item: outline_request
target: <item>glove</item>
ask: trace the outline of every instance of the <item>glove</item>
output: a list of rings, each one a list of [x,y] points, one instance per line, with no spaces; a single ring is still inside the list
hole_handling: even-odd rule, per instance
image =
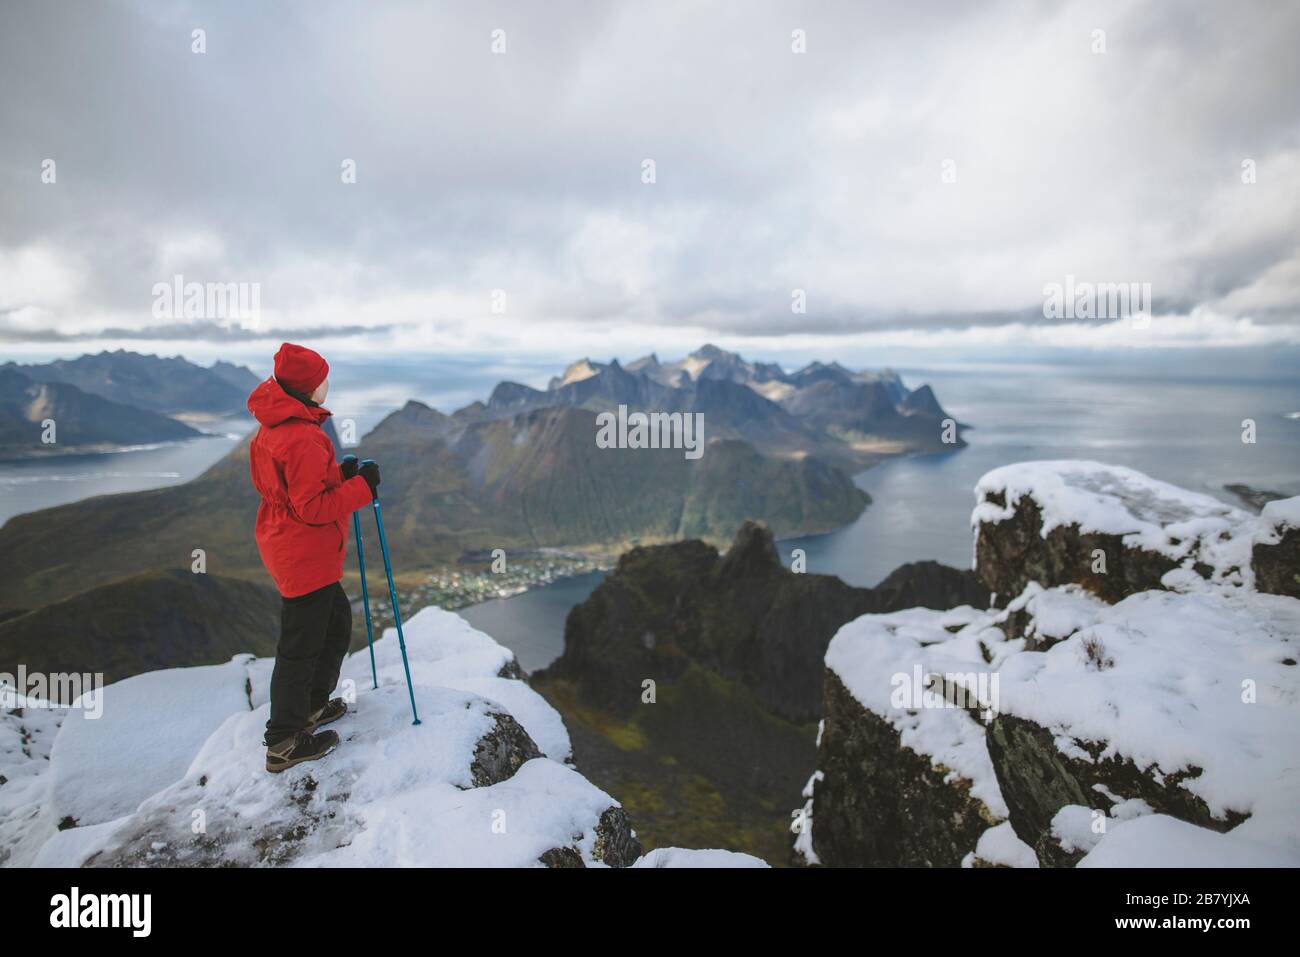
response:
[[[365,480],[370,487],[372,495],[372,499],[377,499],[378,495],[377,490],[380,483],[380,472],[378,464],[372,460],[366,460],[359,468],[357,473]]]
[[[358,474],[358,461],[356,456],[349,454],[344,457],[340,465],[342,478],[345,482]]]

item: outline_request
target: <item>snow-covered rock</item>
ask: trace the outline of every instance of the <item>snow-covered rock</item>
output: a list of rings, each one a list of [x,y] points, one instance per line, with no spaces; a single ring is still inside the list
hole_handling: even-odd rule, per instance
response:
[[[810,782],[811,838],[801,835],[803,860],[833,866],[958,866],[972,853],[984,832],[1006,819],[1007,812],[984,741],[984,729],[977,715],[943,697],[943,675],[971,674],[978,689],[978,673],[990,673],[989,659],[998,660],[1024,643],[1010,642],[993,624],[995,614],[964,607],[948,611],[916,609],[890,614],[863,616],[839,629],[826,654],[825,709],[818,754],[818,775]]]
[[[0,724],[0,850],[9,865],[67,866],[270,865],[309,866],[629,866],[643,853],[620,805],[569,765],[570,741],[558,714],[521,680],[512,653],[453,614],[431,607],[413,616],[404,626],[420,726],[413,725],[395,630],[375,644],[379,688],[372,687],[369,653],[361,651],[345,661],[341,691],[353,703],[348,715],[332,726],[343,739],[334,754],[275,775],[266,773],[261,739],[268,714],[269,661],[242,656],[225,665],[148,673],[103,688],[103,717],[96,721],[76,712],[8,713]],[[763,862],[722,851],[690,852],[666,848],[644,866],[749,866]]]
[[[1266,828],[1279,839],[1300,842],[1300,769],[1293,767],[1300,750],[1300,671],[1292,663],[1300,652],[1300,601],[1241,589],[1178,594],[1159,590],[1139,593],[1101,611],[1096,621],[1044,652],[1022,652],[1000,664],[1001,711],[989,727],[988,744],[1016,830],[1031,845],[1050,836],[1053,817],[1066,803],[1108,808],[1105,795],[1143,799],[1152,809],[1216,830],[1229,830],[1250,817],[1250,829]]]
[[[1028,462],[995,469],[981,478],[976,487],[977,504],[970,519],[975,532],[975,569],[982,582],[1005,599],[1021,594],[1032,580],[1045,587],[1074,582],[1112,603],[1137,591],[1160,587],[1165,575],[1176,570],[1218,583],[1252,584],[1250,545],[1257,518],[1210,496],[1185,490],[1130,469],[1088,461],[1061,460]]]
[[[1063,865],[1178,861],[1181,853],[1161,842],[1194,831],[1192,860],[1214,861],[1214,847],[1223,848],[1223,861],[1265,866],[1300,855],[1300,600],[1257,591],[1248,548],[1291,519],[1288,505],[1260,519],[1127,470],[1086,463],[1030,463],[997,470],[983,479],[974,523],[980,540],[978,564],[1005,588],[1028,568],[1058,576],[1051,584],[1027,580],[1001,609],[906,612],[864,616],[841,627],[826,654],[826,714],[810,801],[811,835],[800,835],[806,860],[868,864]],[[1118,566],[1099,573],[1057,559],[1099,542],[1106,535],[1130,568],[1119,588],[1096,584]],[[1060,533],[1072,544],[1056,553],[1027,541],[1043,542]],[[1020,568],[986,568],[993,555],[1023,562]]]
[[[1263,509],[1252,543],[1252,566],[1255,574],[1257,587],[1260,591],[1300,598],[1300,496],[1269,502]]]

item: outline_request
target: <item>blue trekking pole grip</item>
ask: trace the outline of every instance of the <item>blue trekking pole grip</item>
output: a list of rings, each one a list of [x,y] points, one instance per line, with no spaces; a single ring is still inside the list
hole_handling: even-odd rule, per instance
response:
[[[421,724],[416,707],[401,619],[396,592],[393,579],[390,559],[382,517],[380,501],[376,490],[372,503],[376,520],[380,544],[394,617],[405,673],[415,726]],[[368,459],[360,463],[363,467],[373,461]]]
[[[370,661],[372,668],[372,681],[374,689],[378,689],[377,672],[373,647],[373,634],[371,613],[369,604],[361,526],[358,510],[353,512],[352,517],[354,529],[354,536],[358,561],[366,623],[367,637]],[[357,463],[357,456],[349,454],[343,457],[343,463]]]

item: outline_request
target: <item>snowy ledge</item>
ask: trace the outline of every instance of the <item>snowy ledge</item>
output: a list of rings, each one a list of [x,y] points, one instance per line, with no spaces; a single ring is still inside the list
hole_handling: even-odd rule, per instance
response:
[[[843,626],[829,645],[825,665],[863,708],[896,730],[899,747],[921,754],[1003,820],[971,849],[967,865],[1177,861],[1177,848],[1158,846],[1158,836],[1195,831],[1196,860],[1300,864],[1300,599],[1257,591],[1250,564],[1251,543],[1273,544],[1300,526],[1300,498],[1272,503],[1260,518],[1129,470],[1087,462],[1032,462],[992,471],[981,480],[972,524],[993,540],[985,558],[1024,553],[1025,544],[1071,528],[1074,538],[1051,569],[1087,579],[1077,544],[1084,534],[1107,535],[1170,560],[1160,575],[1142,577],[1151,567],[1129,564],[1125,595],[1104,600],[1074,580],[1023,584],[1001,610],[908,611],[862,617]],[[1042,526],[1023,521],[1025,500],[1033,501]],[[1098,809],[1111,827],[1090,836]],[[838,782],[839,788],[872,786],[865,781]],[[807,813],[817,814],[816,785]],[[930,695],[918,706],[918,685]]]
[[[1061,756],[1101,768],[1108,762],[1120,762],[1157,789],[1188,793],[1227,834],[1207,831],[1241,858],[1259,845],[1272,848],[1260,863],[1282,856],[1300,865],[1300,777],[1300,665],[1300,600],[1250,592],[1143,592],[1112,606],[1081,594],[1073,585],[1046,590],[1034,585],[1020,604],[1033,612],[1026,629],[1031,634],[1055,633],[1047,650],[1027,652],[1024,639],[1005,637],[1006,612],[908,610],[897,614],[864,616],[842,627],[829,646],[825,663],[865,709],[886,721],[897,731],[899,746],[925,756],[954,782],[964,780],[997,820],[1014,816],[999,777],[1006,771],[991,754],[981,708],[993,704],[997,720],[1011,715],[1046,730]],[[939,676],[969,692],[964,702],[931,691],[918,708],[912,699],[915,676]],[[997,863],[1027,862],[1024,844],[999,831]],[[1119,821],[1117,808],[1138,795],[1112,794],[1110,816]],[[1114,835],[1142,833],[1114,828]]]
[[[1283,532],[1300,529],[1300,496],[1272,501],[1266,504],[1261,513],[1254,539],[1255,544],[1277,545],[1281,541]]]
[[[413,616],[405,627],[414,691],[423,724],[414,727],[394,629],[375,644],[379,688],[372,688],[369,654],[362,650],[346,660],[340,688],[355,701],[346,717],[332,725],[343,741],[333,754],[273,776],[265,771],[262,741],[272,660],[240,656],[225,664],[146,673],[105,687],[102,716],[95,721],[80,709],[27,709],[0,722],[0,771],[12,782],[0,790],[0,861],[9,866],[629,866],[643,853],[619,804],[570,766],[570,740],[559,714],[523,681],[510,677],[513,654],[454,614],[430,607]],[[673,848],[642,859],[648,867],[763,865],[748,855]]]
[[[1119,537],[1124,547],[1154,553],[1178,564],[1195,562],[1207,567],[1215,579],[1231,572],[1250,569],[1250,542],[1258,521],[1251,514],[1210,497],[1160,481],[1132,469],[1083,460],[1026,461],[996,469],[985,474],[976,485],[976,503],[970,523],[978,533],[982,525],[995,525],[1014,519],[1023,500],[1031,500],[1041,514],[1040,536],[1045,539],[1056,529],[1073,529],[1079,534]]]
[[[1003,657],[1014,647],[992,623],[993,616],[965,606],[945,612],[918,608],[890,614],[863,616],[841,627],[827,648],[826,665],[865,709],[886,721],[898,732],[900,745],[930,759],[932,766],[945,771],[951,779],[969,781],[971,796],[982,802],[995,819],[1005,819],[1008,811],[1000,792],[984,740],[984,727],[977,717],[964,708],[952,706],[931,684],[930,675],[966,675],[991,672],[985,653]]]

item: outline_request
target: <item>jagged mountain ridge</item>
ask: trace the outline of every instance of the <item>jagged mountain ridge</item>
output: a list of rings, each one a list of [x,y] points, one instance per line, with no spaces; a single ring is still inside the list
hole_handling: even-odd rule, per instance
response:
[[[781,563],[770,527],[746,521],[724,555],[701,540],[634,549],[621,556],[617,567],[584,602],[573,609],[565,626],[565,653],[544,671],[545,676],[575,680],[590,703],[623,714],[635,707],[641,680],[650,675],[671,676],[687,657],[727,678],[742,681],[768,710],[792,721],[814,720],[821,712],[822,660],[826,644],[841,624],[867,612],[898,609],[915,604],[943,608],[966,603],[987,603],[989,593],[970,572],[927,561],[902,565],[873,589],[850,586],[834,576],[791,571]]]
[[[623,404],[633,410],[704,413],[708,434],[745,439],[765,454],[787,457],[816,455],[840,467],[855,470],[874,464],[887,452],[932,451],[961,446],[960,430],[954,422],[951,443],[943,441],[943,425],[949,418],[928,386],[908,391],[895,371],[852,372],[838,363],[813,362],[790,374],[774,363],[754,362],[709,344],[680,360],[663,364],[654,353],[622,366],[616,358],[605,364],[585,358],[572,363],[543,390],[512,382],[500,382],[486,403],[474,403],[455,412],[457,419],[481,420],[554,405],[570,405],[604,412]]]
[[[48,363],[20,365],[10,362],[0,367],[0,371],[13,370],[39,382],[68,384],[88,393],[121,404],[166,415],[185,413],[226,413],[243,411],[248,393],[257,383],[258,377],[245,367],[222,361],[207,369],[178,356],[168,357],[141,354],[120,349],[84,355],[72,360],[56,360]]]
[[[507,417],[465,422],[412,402],[368,433],[357,451],[385,463],[385,500],[398,502],[399,529],[435,529],[467,550],[487,544],[503,547],[557,544],[579,545],[698,537],[724,541],[749,515],[762,515],[785,535],[800,529],[829,530],[853,519],[869,499],[843,473],[815,459],[781,460],[765,457],[741,440],[714,439],[698,461],[687,460],[678,449],[601,451],[592,440],[597,428],[594,411],[562,405],[529,409]]]
[[[777,862],[787,860],[789,812],[800,804],[799,791],[815,753],[816,723],[822,704],[822,656],[832,635],[843,623],[863,613],[925,604],[944,608],[967,602],[987,603],[988,593],[970,573],[927,561],[902,566],[874,589],[855,588],[832,576],[797,573],[782,566],[769,528],[746,522],[725,554],[702,542],[692,541],[632,549],[585,602],[573,608],[566,623],[564,655],[532,677],[532,684],[564,714],[574,742],[575,759],[592,780],[622,796],[647,834],[662,842],[704,844],[720,841]],[[646,680],[654,681],[655,702],[644,700]]]

